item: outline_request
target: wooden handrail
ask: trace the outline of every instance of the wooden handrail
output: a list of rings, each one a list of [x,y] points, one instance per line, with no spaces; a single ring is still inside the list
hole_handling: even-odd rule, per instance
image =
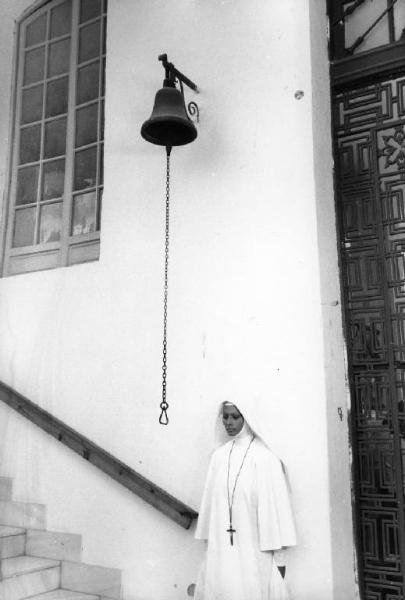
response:
[[[33,423],[81,456],[86,460],[150,504],[186,529],[190,527],[193,520],[199,515],[192,509],[178,500],[97,445],[90,440],[8,386],[0,381],[0,400],[28,419]]]

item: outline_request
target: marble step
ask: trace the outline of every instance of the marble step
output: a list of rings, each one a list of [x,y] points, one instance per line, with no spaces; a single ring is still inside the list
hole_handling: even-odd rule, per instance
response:
[[[60,587],[61,573],[60,561],[26,556],[3,559],[0,566],[1,571],[0,592],[0,600],[21,600],[47,592],[54,590]]]
[[[61,582],[61,588],[84,593],[101,596],[106,598],[121,599],[121,570],[86,564],[62,561]]]
[[[26,535],[26,554],[30,556],[34,556],[53,559],[72,561],[81,561],[82,542],[80,535],[40,530],[34,530],[28,529]]]
[[[25,556],[22,556],[3,559],[0,564],[1,574],[3,579],[8,578],[12,578],[24,574],[30,573],[57,566],[60,566],[60,561],[36,557]]]
[[[29,503],[9,501],[4,501],[0,500],[0,524],[26,528],[39,529],[44,529],[46,525],[46,509],[45,505],[34,503]]]
[[[80,592],[76,592],[69,590],[62,589],[58,589],[53,591],[48,592],[34,596],[31,600],[99,600],[99,596],[95,595],[85,594]]]
[[[25,553],[26,529],[0,525],[0,559],[20,556]]]
[[[12,478],[6,477],[0,477],[0,500],[10,501],[12,497],[12,486],[13,482]]]

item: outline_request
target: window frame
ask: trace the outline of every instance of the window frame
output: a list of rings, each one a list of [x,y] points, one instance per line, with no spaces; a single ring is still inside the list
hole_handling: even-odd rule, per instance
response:
[[[38,83],[43,85],[42,112],[41,119],[32,123],[38,123],[44,130],[46,123],[66,117],[65,171],[63,192],[60,198],[62,214],[60,241],[39,242],[39,217],[42,206],[56,204],[59,200],[55,198],[44,201],[38,193],[33,207],[36,211],[35,228],[38,244],[13,247],[14,227],[14,216],[16,211],[17,189],[21,131],[24,126],[21,121],[25,56],[25,40],[27,27],[43,14],[47,14],[48,28],[50,19],[49,12],[66,0],[44,0],[37,2],[24,12],[16,23],[13,65],[13,79],[12,102],[10,114],[10,139],[3,213],[2,238],[1,275],[6,276],[73,265],[98,260],[100,249],[100,222],[101,200],[104,185],[99,175],[103,167],[104,139],[100,132],[103,127],[105,95],[106,30],[107,0],[101,0],[101,11],[98,16],[80,23],[81,0],[71,0],[71,32],[51,39],[48,35],[42,44],[45,49],[45,71],[43,77]],[[46,117],[44,110],[47,85],[54,78],[46,73],[46,67],[50,44],[70,36],[70,48],[68,78],[67,112],[51,117]],[[74,198],[79,195],[94,192],[96,200],[96,231],[72,235]],[[97,131],[97,139],[89,144],[75,148],[76,122],[76,114],[81,109],[96,104],[98,105]],[[94,185],[81,189],[74,190],[75,164],[75,154],[87,148],[95,148],[96,156],[96,173]],[[76,94],[79,71],[82,67],[99,61],[98,96],[80,104],[76,102]],[[100,22],[100,50],[99,55],[79,63],[79,36],[81,29],[96,21]],[[43,154],[45,134],[41,134],[41,155],[37,163],[40,167],[38,173],[43,174],[43,166],[49,161],[58,160],[57,156],[46,159]],[[38,176],[38,186],[42,185],[42,177]],[[55,79],[63,78],[64,74],[55,75]]]

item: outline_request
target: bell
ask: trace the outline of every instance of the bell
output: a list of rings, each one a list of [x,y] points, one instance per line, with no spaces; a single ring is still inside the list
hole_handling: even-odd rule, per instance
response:
[[[141,134],[143,138],[151,143],[168,147],[184,145],[193,141],[197,136],[197,130],[193,123],[189,118],[187,114],[182,93],[175,87],[166,85],[157,92],[152,113],[149,119],[144,122],[141,128]]]

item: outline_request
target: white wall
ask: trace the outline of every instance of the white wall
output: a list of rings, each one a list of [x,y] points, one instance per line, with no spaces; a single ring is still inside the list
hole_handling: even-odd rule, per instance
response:
[[[310,4],[312,81],[313,118],[314,167],[318,229],[319,258],[321,286],[321,301],[323,321],[325,381],[329,469],[330,520],[332,543],[332,560],[334,600],[342,600],[358,597],[358,588],[353,574],[356,568],[353,538],[353,523],[351,505],[350,454],[348,424],[349,392],[344,359],[345,351],[342,328],[342,309],[338,267],[336,222],[334,212],[333,178],[324,174],[331,174],[333,167],[330,134],[331,128],[330,95],[329,86],[324,84],[328,74],[328,65],[326,59],[327,50],[324,39],[325,29],[325,16],[320,7],[322,0],[312,0]]]
[[[327,417],[328,386],[325,374],[334,369],[340,373],[335,402],[342,402],[343,356],[338,314],[331,331],[325,333],[321,287],[328,280],[335,299],[337,291],[336,252],[328,251],[333,267],[329,275],[319,265],[320,254],[334,240],[321,243],[334,227],[328,122],[328,93],[322,92],[323,115],[317,114],[321,102],[312,91],[313,81],[328,91],[324,2],[286,0],[282,2],[195,0],[122,0],[109,3],[104,202],[102,220],[101,258],[98,263],[7,278],[0,281],[0,378],[98,443],[186,503],[198,507],[211,444],[211,426],[218,401],[237,390],[266,399],[278,422],[268,424],[289,468],[300,543],[289,559],[289,583],[295,600],[343,600],[333,579],[340,573],[348,577],[344,591],[352,590],[353,574],[343,557],[340,570],[333,570],[333,509],[331,522],[329,477],[333,494],[340,487],[348,492],[347,440],[339,422]],[[192,537],[131,497],[3,408],[2,472],[15,476],[17,497],[47,502],[51,528],[81,531],[85,536],[86,560],[124,569],[126,599],[161,600],[185,598],[203,551]],[[164,151],[145,142],[139,135],[140,126],[150,113],[155,92],[164,75],[156,56],[163,52],[202,89],[198,96],[185,92],[200,105],[199,138],[189,146],[173,150],[169,316],[169,427],[157,423],[160,398],[164,213]],[[2,54],[0,115],[8,115],[13,21],[29,3],[1,1],[0,41]],[[338,549],[351,546],[350,506],[346,505]],[[328,450],[343,455],[341,471],[329,472]],[[328,206],[320,219],[318,203],[325,190]],[[0,120],[0,139],[7,141],[8,120]],[[315,163],[319,150],[326,155],[326,170]],[[6,165],[7,142],[0,149],[0,169]],[[310,33],[308,6],[319,20]],[[311,61],[311,36],[320,57]],[[338,441],[336,449],[328,448],[328,434]],[[318,218],[328,234],[318,237]],[[323,347],[333,338],[333,357]],[[294,98],[297,90],[305,91],[302,100]]]

